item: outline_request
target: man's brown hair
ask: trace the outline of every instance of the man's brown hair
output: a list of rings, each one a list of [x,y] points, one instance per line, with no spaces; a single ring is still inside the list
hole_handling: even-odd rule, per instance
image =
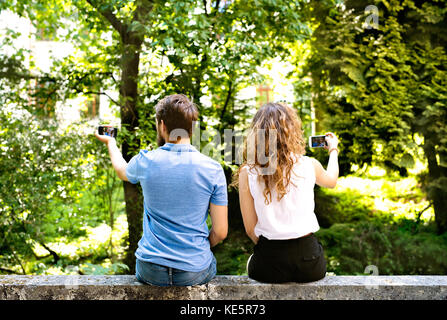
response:
[[[196,106],[183,94],[174,94],[165,97],[159,101],[155,107],[157,123],[160,124],[161,120],[163,120],[169,134],[176,129],[182,129],[186,131],[191,138],[192,132],[192,123],[198,119],[198,111]],[[181,137],[176,137],[177,141]]]

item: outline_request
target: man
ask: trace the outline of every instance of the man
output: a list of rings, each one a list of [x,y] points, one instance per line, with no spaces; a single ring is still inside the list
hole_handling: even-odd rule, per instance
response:
[[[140,183],[143,191],[144,201],[143,234],[136,252],[136,277],[141,282],[161,286],[176,285],[183,286],[207,283],[216,275],[216,260],[210,248],[226,238],[228,228],[227,211],[227,187],[224,172],[219,163],[202,154],[190,143],[193,122],[197,120],[198,114],[197,108],[185,95],[176,94],[165,97],[156,105],[157,139],[160,148],[152,151],[142,150],[127,163],[123,158],[114,138],[96,133],[96,137],[107,145],[113,166],[119,178],[132,183]],[[209,210],[212,226],[209,232],[206,222]]]

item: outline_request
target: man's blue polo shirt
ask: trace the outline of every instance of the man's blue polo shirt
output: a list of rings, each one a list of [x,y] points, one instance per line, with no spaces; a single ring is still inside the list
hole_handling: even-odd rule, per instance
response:
[[[183,270],[197,272],[206,269],[212,261],[212,255],[208,238],[209,232],[206,222],[210,202],[217,205],[227,205],[227,186],[225,176],[221,165],[216,161],[202,154],[193,146],[189,144],[177,144],[167,143],[154,151],[141,150],[139,154],[133,157],[128,164],[126,171],[127,178],[132,184],[140,183],[143,191],[144,201],[143,234],[135,254],[137,259],[165,266]]]

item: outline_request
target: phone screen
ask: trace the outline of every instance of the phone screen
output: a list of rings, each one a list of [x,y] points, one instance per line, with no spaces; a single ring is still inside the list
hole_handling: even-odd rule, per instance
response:
[[[313,136],[309,137],[309,143],[310,147],[314,148],[318,148],[327,146],[327,143],[325,139],[326,136],[324,135],[320,135],[316,136]]]
[[[98,134],[101,135],[105,135],[110,136],[114,138],[116,138],[118,129],[116,127],[108,126],[99,126],[98,129]]]

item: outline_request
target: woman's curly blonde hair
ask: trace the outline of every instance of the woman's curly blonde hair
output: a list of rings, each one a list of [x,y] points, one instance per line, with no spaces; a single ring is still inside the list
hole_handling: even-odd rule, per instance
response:
[[[272,200],[272,190],[276,190],[277,200],[280,201],[287,192],[287,187],[291,181],[292,169],[299,156],[305,154],[305,142],[302,127],[302,123],[295,110],[283,103],[267,103],[258,110],[253,119],[250,127],[248,136],[245,138],[243,152],[243,162],[239,168],[235,173],[232,185],[237,187],[240,172],[246,165],[250,169],[256,167],[260,169],[273,166],[276,171],[265,173],[261,172],[258,176],[259,181],[263,181],[266,184],[263,192],[267,206]],[[256,132],[264,134],[264,145],[261,145],[258,140],[259,134],[254,134],[255,138],[255,143],[250,147],[248,141],[248,137]],[[260,163],[258,149],[265,146],[265,150],[259,150],[263,154],[267,156],[263,159],[268,159],[266,163]],[[269,144],[269,137],[276,134],[276,148],[272,148]],[[248,161],[248,151],[253,154],[252,161]],[[275,160],[277,163],[270,163]]]

